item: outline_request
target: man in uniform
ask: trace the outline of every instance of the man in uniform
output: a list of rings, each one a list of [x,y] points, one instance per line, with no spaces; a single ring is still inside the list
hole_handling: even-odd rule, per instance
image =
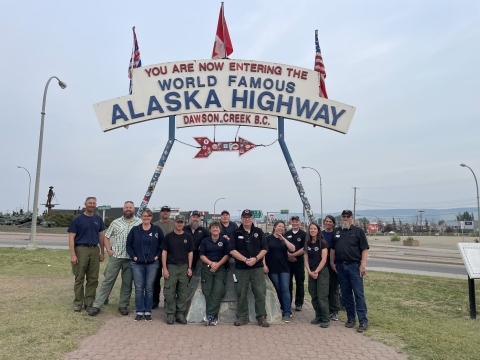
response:
[[[126,239],[132,227],[142,223],[141,219],[137,218],[134,214],[135,209],[133,201],[125,201],[123,209],[123,216],[113,221],[105,233],[105,238],[104,242],[109,258],[107,265],[104,272],[104,280],[92,306],[88,313],[92,316],[97,315],[113,287],[121,269],[122,272],[122,283],[120,291],[119,307],[118,310],[124,316],[128,315],[128,306],[130,302],[132,290],[132,274],[130,268],[130,258],[126,251]],[[115,242],[111,242],[113,236]]]
[[[174,222],[170,218],[171,210],[169,206],[163,206],[160,211],[160,221],[153,223],[158,226],[162,229],[164,235],[166,235],[174,230]],[[162,270],[161,266],[158,272],[154,283],[153,300],[152,309],[158,308],[160,300],[160,295],[161,287],[160,282],[162,275]]]
[[[164,288],[164,294],[166,298],[166,302],[167,324],[172,325],[175,320],[181,324],[187,324],[185,316],[188,293],[188,285],[189,279],[192,275],[192,268],[193,252],[195,248],[191,235],[183,230],[184,220],[184,216],[176,215],[174,224],[175,230],[167,234],[161,244],[162,254],[162,262],[163,274],[165,279]]]
[[[255,301],[255,311],[258,324],[263,327],[269,327],[266,317],[266,287],[265,276],[263,270],[263,259],[268,250],[267,242],[263,231],[253,225],[253,217],[251,211],[247,209],[242,212],[241,217],[242,224],[237,230],[233,232],[229,242],[230,253],[236,260],[236,274],[235,286],[237,294],[237,319],[234,323],[235,326],[240,326],[248,324],[248,303],[247,296],[250,283]]]
[[[355,327],[355,319],[357,314],[359,322],[358,332],[363,332],[368,329],[367,308],[364,295],[363,277],[366,273],[366,265],[369,246],[364,231],[360,228],[353,225],[353,219],[351,210],[344,210],[341,215],[342,225],[334,229],[333,240],[333,245],[330,251],[330,261],[332,269],[337,272],[340,285],[342,292],[343,301],[347,314],[347,319],[346,327],[351,328]],[[355,297],[355,303],[352,294],[352,289]]]
[[[290,262],[290,292],[291,298],[293,301],[293,278],[295,278],[296,289],[295,298],[295,311],[301,311],[304,301],[304,292],[305,272],[304,251],[306,232],[300,229],[300,218],[297,216],[292,216],[290,220],[292,227],[293,228],[285,233],[285,238],[296,247],[293,253],[288,252],[288,259]]]
[[[228,211],[224,209],[221,213],[221,229],[220,236],[228,240],[230,240],[231,235],[234,231],[238,229],[238,225],[230,220],[230,215]]]
[[[210,236],[210,232],[205,228],[200,225],[200,212],[196,210],[191,212],[190,217],[189,225],[184,226],[183,230],[187,233],[191,235],[194,243],[195,249],[193,255],[192,270],[194,271],[198,261],[199,257],[199,249],[203,239]]]
[[[95,298],[96,290],[98,283],[100,264],[104,259],[104,223],[101,217],[94,213],[96,206],[96,197],[87,197],[85,204],[85,211],[73,219],[67,231],[69,234],[69,246],[71,258],[72,270],[75,276],[74,291],[74,312],[81,312],[82,306],[87,310],[89,310]]]

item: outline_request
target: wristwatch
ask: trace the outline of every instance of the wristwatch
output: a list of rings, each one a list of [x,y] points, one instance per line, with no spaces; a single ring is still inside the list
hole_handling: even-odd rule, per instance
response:
[[[257,256],[255,256],[257,262],[259,262],[259,260]]]
[[[188,265],[188,269],[192,270],[191,269],[193,268],[189,266]]]
[[[244,262],[247,263],[248,258],[245,258]]]

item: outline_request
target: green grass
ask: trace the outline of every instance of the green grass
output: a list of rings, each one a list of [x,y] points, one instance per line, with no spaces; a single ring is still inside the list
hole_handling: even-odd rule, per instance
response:
[[[106,317],[89,317],[85,311],[73,313],[73,277],[69,260],[69,251],[43,249],[28,251],[22,249],[0,248],[0,344],[0,359],[61,359],[67,353],[77,348],[82,339],[97,332]],[[467,281],[444,278],[408,275],[370,271],[365,278],[365,288],[370,326],[365,335],[394,347],[399,351],[408,354],[411,359],[471,359],[480,358],[479,336],[480,332],[480,322],[466,319],[469,313]],[[116,286],[110,304],[101,310],[108,317],[118,316],[118,286]],[[347,320],[343,310],[339,315],[342,321]],[[477,301],[480,301],[480,291],[477,290]],[[101,274],[106,265],[102,263]]]
[[[84,311],[77,313],[73,312],[73,286],[74,278],[71,271],[69,252],[65,250],[50,250],[42,249],[31,251],[20,249],[0,248],[0,292],[2,301],[0,303],[0,359],[61,359],[67,353],[77,348],[82,339],[97,332],[102,323],[99,319],[91,317]],[[111,316],[120,316],[116,310],[118,306],[118,289],[112,296],[110,305],[101,310]],[[101,269],[103,274],[104,263]],[[101,274],[100,280],[104,279]]]

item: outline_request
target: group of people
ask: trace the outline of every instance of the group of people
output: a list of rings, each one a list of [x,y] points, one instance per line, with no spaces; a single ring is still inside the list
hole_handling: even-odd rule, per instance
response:
[[[264,232],[253,224],[253,215],[249,209],[242,211],[240,226],[231,221],[228,210],[221,211],[221,221],[212,221],[206,229],[200,225],[200,212],[192,211],[187,225],[184,216],[178,215],[171,221],[169,206],[163,206],[160,211],[160,220],[152,224],[153,212],[146,208],[138,219],[134,214],[134,204],[130,201],[125,202],[122,217],[114,220],[106,231],[101,217],[95,214],[96,198],[90,197],[85,200],[85,212],[75,217],[68,229],[72,269],[75,276],[74,295],[74,311],[79,312],[85,309],[91,317],[97,315],[106,301],[121,270],[122,277],[118,311],[127,316],[132,290],[132,280],[135,286],[135,321],[152,321],[152,312],[160,303],[160,278],[164,277],[165,310],[168,324],[187,324],[185,316],[189,282],[197,265],[203,264],[200,273],[202,291],[206,301],[206,315],[204,321],[209,325],[217,325],[221,300],[225,294],[227,275],[232,273],[237,297],[237,316],[234,326],[246,325],[249,321],[247,294],[250,285],[254,296],[256,320],[261,327],[269,327],[266,309],[266,273],[276,290],[284,322],[289,322],[293,311],[303,311],[305,273],[308,273],[308,289],[316,315],[311,323],[327,329],[331,320],[338,320],[339,302],[338,289],[340,284],[343,302],[347,313],[346,327],[353,328],[359,319],[358,333],[368,329],[363,283],[369,246],[363,230],[353,225],[352,211],[344,210],[341,215],[342,225],[335,228],[335,218],[329,214],[324,221],[324,229],[314,222],[309,225],[307,232],[302,231],[299,216],[291,216],[290,223],[292,227],[288,232],[284,221],[275,222],[272,235],[265,236]],[[109,256],[104,280],[97,293],[100,263],[104,260],[105,248]],[[235,261],[235,269],[228,269],[231,256]]]

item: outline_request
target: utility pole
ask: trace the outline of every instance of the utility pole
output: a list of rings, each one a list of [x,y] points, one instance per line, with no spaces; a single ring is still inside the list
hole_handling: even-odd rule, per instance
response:
[[[354,187],[353,186],[354,192],[354,202],[353,219],[353,224],[355,227],[355,223],[356,207],[356,190],[360,188]]]

